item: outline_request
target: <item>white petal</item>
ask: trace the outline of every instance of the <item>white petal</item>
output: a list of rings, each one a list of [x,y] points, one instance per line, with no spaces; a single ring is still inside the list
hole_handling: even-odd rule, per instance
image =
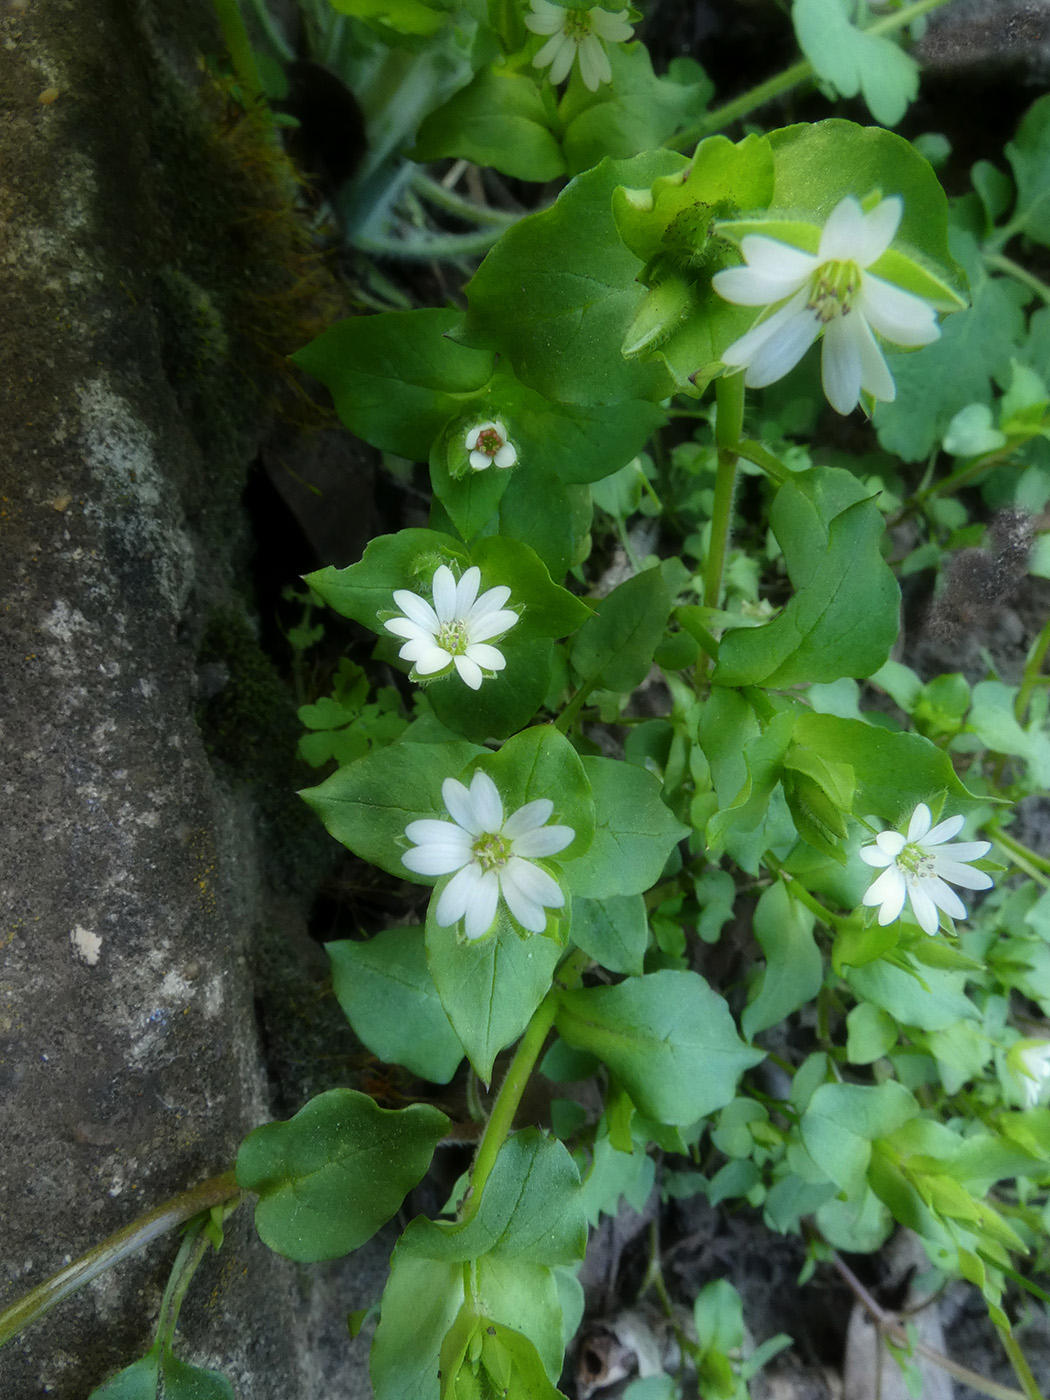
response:
[[[451,570],[447,565],[440,565],[435,573],[432,588],[434,610],[439,621],[443,623],[451,621],[456,617],[456,582]]]
[[[461,869],[472,860],[472,852],[467,841],[457,842],[453,839],[440,842],[431,842],[404,853],[402,861],[406,868],[418,874],[427,875],[445,875]],[[454,830],[449,823],[443,823],[448,828]]]
[[[560,42],[560,47],[554,56],[549,77],[550,81],[556,85],[567,77],[577,52],[577,45],[570,37],[563,35],[556,35],[545,47],[544,52],[557,42]]]
[[[461,676],[463,672],[459,666],[459,662],[467,662],[473,668],[479,668],[484,671],[500,671],[506,667],[506,661],[502,652],[495,647],[484,643],[472,643],[467,646],[464,655],[455,658]],[[478,686],[472,686],[475,690]]]
[[[935,875],[923,877],[921,882],[923,891],[928,894],[934,904],[954,918],[964,919],[967,915],[966,909],[956,892]]]
[[[775,278],[766,276],[750,267],[734,267],[721,270],[712,276],[712,285],[720,297],[734,304],[748,306],[766,306],[774,304],[797,291],[809,278],[785,277]]]
[[[472,940],[482,937],[489,931],[496,914],[500,885],[498,877],[494,871],[488,871],[483,873],[471,892],[465,912],[464,932],[467,939]]]
[[[940,925],[935,902],[927,891],[928,883],[924,882],[923,886],[912,885],[909,891],[911,907],[919,924],[928,935],[934,935]]]
[[[525,17],[525,23],[531,32],[539,34],[552,34],[561,30],[565,22],[565,13],[564,9],[545,0],[531,0],[532,13]]]
[[[783,310],[796,307],[773,336],[769,336],[752,357],[745,375],[745,384],[749,387],[758,388],[779,380],[792,370],[817,338],[822,326],[816,315],[805,307],[806,289],[802,289]],[[780,313],[769,319],[774,322]]]
[[[484,425],[477,425],[468,431],[465,441],[465,445],[468,450],[475,448],[481,432]]]
[[[926,301],[867,272],[862,279],[860,292],[856,304],[875,331],[893,344],[908,347],[924,346],[938,339],[940,332],[934,308]]]
[[[519,619],[517,613],[510,610],[502,610],[494,613],[489,617],[483,617],[480,622],[468,620],[467,628],[469,641],[468,645],[484,642],[501,635],[511,628]]]
[[[507,839],[513,841],[522,836],[527,832],[531,832],[542,826],[548,821],[554,810],[553,802],[545,797],[527,803],[515,811],[508,819],[504,825],[502,833]]]
[[[987,841],[954,842],[942,852],[933,852],[938,858],[945,857],[951,860],[963,862],[970,862],[981,858],[986,855],[991,848],[991,843]],[[921,844],[925,847],[931,843],[929,835]]]
[[[393,595],[396,606],[410,619],[433,634],[439,626],[439,620],[431,604],[418,595],[407,590],[396,590]]]
[[[405,827],[405,836],[416,845],[455,842],[462,851],[469,852],[470,846],[470,834],[459,825],[448,821],[431,818],[424,818],[413,821]]]
[[[493,459],[487,454],[479,450],[475,450],[470,453],[469,463],[472,468],[477,471],[484,470],[491,466]]]
[[[480,817],[473,800],[472,790],[468,790],[465,785],[455,779],[444,779],[441,791],[444,804],[450,815],[458,825],[472,836],[478,836],[489,830],[498,830],[498,825],[494,828],[486,827]]]
[[[542,932],[546,925],[545,907],[560,908],[565,905],[565,896],[557,882],[542,868],[527,861],[512,857],[501,872],[501,889],[509,909],[522,926],[536,933]]]
[[[453,658],[450,653],[432,643],[425,650],[418,642],[408,642],[401,650],[399,654],[405,659],[413,660],[417,672],[422,676],[429,676],[445,669]]]
[[[879,925],[886,925],[898,918],[903,908],[907,891],[903,876],[896,866],[892,866],[883,872],[868,889],[863,897],[862,903],[866,906],[880,905],[879,918]]]
[[[856,261],[864,241],[864,219],[860,204],[852,195],[842,199],[829,216],[821,235],[817,259],[820,264],[830,261]]]
[[[864,269],[874,262],[889,248],[897,231],[903,211],[903,201],[898,195],[881,200],[872,210],[863,215],[859,241],[851,259]]]
[[[479,770],[473,774],[470,790],[470,796],[477,819],[481,822],[480,831],[492,833],[499,832],[502,828],[504,816],[502,803],[497,787],[489,775]]]
[[[881,402],[893,402],[896,396],[896,387],[882,352],[860,310],[855,306],[851,314],[857,325],[856,342],[860,357],[862,389]]]
[[[932,821],[932,815],[928,806],[924,803],[920,803],[915,808],[910,819],[907,831],[906,842],[911,843],[919,841],[929,833]]]
[[[483,873],[477,863],[471,863],[454,875],[440,895],[435,913],[435,920],[439,927],[447,927],[459,921],[475,899],[477,891],[482,879]]]
[[[547,66],[554,60],[566,45],[571,47],[571,43],[565,35],[560,21],[557,30],[552,32],[552,36],[545,45],[543,45],[533,59],[533,65],[540,68]]]
[[[934,867],[935,874],[942,879],[963,888],[977,890],[991,888],[994,882],[986,872],[973,869],[971,866],[939,856]]]
[[[600,39],[595,34],[585,34],[579,43],[578,50],[580,72],[585,86],[592,92],[596,91],[601,84],[611,81],[612,74],[608,57]]]
[[[893,863],[897,856],[881,849],[877,844],[861,848],[859,852],[860,857],[868,866],[879,868],[887,867]]]
[[[434,629],[420,624],[406,617],[394,617],[384,623],[385,628],[395,635],[414,641],[422,641],[428,644],[434,644]]]
[[[497,468],[508,468],[514,465],[517,460],[517,449],[509,442],[504,442],[503,446],[499,449],[492,460],[493,460]]]
[[[941,822],[926,833],[921,839],[920,844],[925,849],[950,841],[962,828],[966,819],[961,815],[956,815]],[[974,858],[969,856],[960,856],[956,850],[956,858],[967,859]],[[970,843],[974,844],[985,844],[986,849],[990,848],[990,843]]]
[[[466,655],[455,655],[453,659],[456,671],[460,677],[469,688],[476,691],[480,688],[484,678],[480,667]]]
[[[575,837],[575,829],[565,825],[552,825],[526,833],[513,842],[512,849],[513,855],[531,858],[544,857],[556,854],[570,844]]]
[[[852,412],[859,400],[862,378],[860,349],[857,333],[857,318],[848,314],[834,317],[825,328],[822,355],[822,382],[825,394],[832,407],[843,416]]]
[[[481,577],[480,569],[476,566],[472,566],[461,577],[456,587],[455,606],[455,617],[464,619],[476,603]]]
[[[593,32],[603,39],[610,42],[625,42],[633,36],[633,26],[627,19],[628,11],[624,9],[615,14],[601,8],[593,8],[588,13],[588,23]]]
[[[896,858],[904,848],[907,843],[906,837],[897,831],[883,831],[876,836],[876,845],[889,856]]]

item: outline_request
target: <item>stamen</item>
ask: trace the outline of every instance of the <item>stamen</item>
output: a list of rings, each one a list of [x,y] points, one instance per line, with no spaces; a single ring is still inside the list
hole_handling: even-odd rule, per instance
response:
[[[499,833],[485,833],[475,841],[472,848],[474,858],[485,872],[499,869],[505,865],[511,854],[509,845]]]
[[[825,325],[840,315],[848,315],[861,285],[861,274],[855,263],[848,262],[828,262],[819,267],[813,278],[808,308],[816,313],[819,320]]]
[[[436,640],[439,647],[453,656],[465,653],[469,640],[466,623],[462,620],[455,620],[448,622],[442,623],[438,631]]]

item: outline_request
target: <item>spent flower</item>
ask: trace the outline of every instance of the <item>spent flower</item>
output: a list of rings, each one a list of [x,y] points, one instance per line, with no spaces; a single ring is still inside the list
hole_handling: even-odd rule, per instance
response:
[[[865,214],[857,200],[847,195],[832,211],[822,230],[816,256],[761,234],[746,234],[740,242],[746,266],[723,269],[712,277],[714,289],[724,299],[738,305],[765,307],[772,312],[726,349],[721,358],[727,366],[744,369],[746,386],[760,388],[786,376],[822,333],[822,386],[831,406],[842,415],[856,408],[862,391],[879,401],[890,402],[895,398],[895,385],[874,332],[893,345],[910,348],[926,345],[940,337],[934,309],[926,300],[876,276],[869,269],[889,248],[900,222],[904,204],[898,195],[886,198]]]
[[[523,928],[538,934],[546,928],[548,908],[563,908],[566,898],[555,878],[535,861],[558,853],[571,843],[576,833],[571,826],[547,824],[553,812],[553,801],[542,797],[525,804],[504,821],[503,803],[495,783],[486,773],[475,771],[469,789],[456,779],[445,779],[441,794],[451,821],[425,818],[409,823],[404,833],[415,846],[401,858],[408,869],[422,875],[453,875],[439,897],[434,919],[444,928],[463,920],[466,940],[483,938],[493,924],[501,895],[510,913]]]
[[[938,909],[953,918],[966,918],[966,909],[950,884],[973,890],[990,888],[994,882],[985,872],[973,869],[969,863],[982,857],[991,849],[988,841],[949,843],[965,823],[962,815],[956,815],[931,828],[932,816],[928,806],[920,802],[912,814],[906,834],[891,830],[878,833],[874,844],[862,848],[859,853],[864,863],[883,870],[863,896],[864,906],[879,906],[878,923],[885,925],[899,918],[907,899],[919,924],[927,934],[935,935],[939,922]]]
[[[602,8],[565,8],[545,0],[530,0],[532,12],[524,18],[527,28],[535,34],[550,36],[532,60],[535,67],[542,68],[550,65],[550,81],[556,85],[569,75],[574,60],[578,60],[581,77],[586,87],[593,92],[613,78],[605,42],[620,43],[632,38],[633,26],[627,21],[628,9],[615,12]]]
[[[466,570],[458,582],[448,565],[439,565],[432,580],[432,603],[408,589],[395,590],[392,598],[404,615],[393,617],[383,623],[387,630],[406,640],[398,655],[413,663],[413,677],[431,679],[454,669],[467,686],[478,691],[484,678],[505,669],[504,655],[493,643],[518,621],[518,614],[505,606],[511,595],[510,587],[501,585],[479,594],[481,575],[477,565]]]
[[[509,468],[516,463],[518,454],[513,444],[508,440],[506,428],[502,422],[495,420],[482,423],[471,428],[466,435],[466,447],[469,453],[469,465],[476,471],[484,470],[494,464],[497,468]]]

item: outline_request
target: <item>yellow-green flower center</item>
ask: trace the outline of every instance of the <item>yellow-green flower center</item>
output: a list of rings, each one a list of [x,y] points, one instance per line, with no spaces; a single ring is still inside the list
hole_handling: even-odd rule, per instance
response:
[[[848,314],[861,287],[861,271],[854,262],[832,262],[822,264],[814,275],[809,298],[807,305],[825,325],[838,316]]]
[[[921,879],[934,875],[936,866],[935,857],[914,843],[905,846],[896,858],[896,865],[907,873]]]
[[[504,444],[502,437],[494,428],[485,428],[479,432],[476,449],[489,456],[493,456],[500,451]]]
[[[590,32],[589,11],[585,9],[566,9],[563,32],[566,36],[578,43]]]
[[[508,863],[511,853],[511,844],[498,833],[485,833],[473,843],[472,850],[474,859],[485,872],[499,869]]]
[[[466,623],[462,620],[457,619],[452,621],[441,623],[436,636],[437,645],[443,650],[454,656],[465,653],[469,640]]]

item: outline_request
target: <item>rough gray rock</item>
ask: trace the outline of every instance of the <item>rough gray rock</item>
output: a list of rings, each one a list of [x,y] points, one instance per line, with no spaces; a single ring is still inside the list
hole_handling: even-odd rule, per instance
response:
[[[234,362],[245,357],[226,321],[236,294],[202,280],[229,262],[228,232],[186,154],[210,161],[195,112],[196,46],[219,51],[208,5],[8,0],[0,14],[0,287],[0,422],[0,741],[4,810],[0,892],[0,1307],[165,1197],[229,1168],[243,1133],[270,1115],[253,1014],[248,942],[262,885],[249,808],[217,785],[196,724],[195,646],[206,610],[227,585],[244,469],[253,455],[261,405]],[[364,1352],[346,1343],[345,1311],[373,1300],[384,1248],[312,1272],[275,1258],[260,1245],[242,1208],[222,1254],[205,1264],[183,1316],[181,1357],[228,1370],[242,1400],[364,1394]],[[112,1371],[143,1354],[176,1242],[169,1238],[61,1305],[0,1352],[0,1394],[7,1400],[81,1400]]]

